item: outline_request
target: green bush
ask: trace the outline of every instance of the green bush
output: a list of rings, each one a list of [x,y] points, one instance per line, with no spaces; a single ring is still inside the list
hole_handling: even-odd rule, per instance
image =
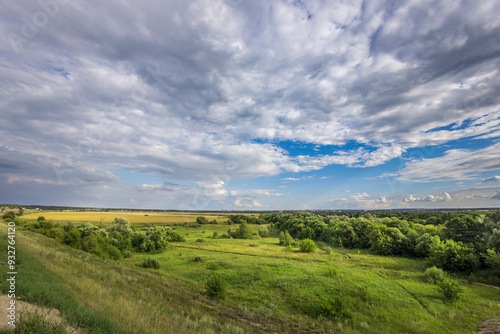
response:
[[[37,222],[38,220],[39,222],[46,219],[45,218],[44,216],[40,216],[37,218]]]
[[[496,274],[500,275],[500,253],[496,252],[492,249],[488,249],[486,254],[485,255],[485,262],[492,271]]]
[[[217,273],[215,273],[210,276],[205,285],[205,290],[209,297],[213,299],[223,300],[225,298],[226,294],[226,283],[222,276]]]
[[[328,267],[327,270],[327,276],[332,277],[336,277],[337,275],[337,271],[336,269],[332,267]]]
[[[212,270],[218,270],[219,268],[219,264],[216,262],[212,263],[211,263],[207,265],[207,269]]]
[[[131,258],[132,256],[132,255],[131,251],[127,250],[124,250],[123,253],[122,252],[124,258]]]
[[[320,316],[326,318],[350,318],[351,314],[348,309],[346,303],[347,297],[342,294],[336,294],[329,296],[324,296],[320,299],[319,304],[319,310],[315,312],[317,313],[316,316]]]
[[[12,211],[8,211],[10,212],[5,213],[2,218],[7,221],[14,221],[16,218],[15,213]]]
[[[425,280],[429,282],[429,283],[436,284],[441,281],[443,281],[446,277],[446,273],[440,268],[435,267],[437,266],[432,266],[434,267],[427,268],[425,272]]]
[[[142,261],[141,265],[142,267],[147,268],[159,269],[160,268],[160,264],[157,259],[151,258],[146,258]]]
[[[460,282],[459,282],[455,280],[445,278],[444,280],[437,282],[438,288],[441,293],[446,300],[451,301],[455,301],[459,299],[460,299],[463,289]]]
[[[291,245],[294,241],[293,236],[292,238],[287,230],[284,231],[282,231],[279,236],[279,245],[283,246],[287,247],[285,246]]]
[[[197,224],[209,224],[209,222],[207,218],[203,216],[198,216],[196,220]]]
[[[201,238],[199,238],[194,241],[197,243],[205,242],[205,240]]]
[[[258,231],[259,236],[262,237],[267,237],[269,236],[269,232],[267,226],[263,225],[261,226],[259,226]]]
[[[301,252],[307,252],[305,253],[315,252],[317,247],[314,241],[310,239],[305,239],[301,241],[300,240],[299,247]]]

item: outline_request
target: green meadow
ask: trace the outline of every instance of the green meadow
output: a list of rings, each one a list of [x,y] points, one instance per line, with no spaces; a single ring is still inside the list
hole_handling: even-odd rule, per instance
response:
[[[17,246],[22,255],[17,285],[20,299],[59,308],[67,317],[70,324],[87,332],[146,333],[478,333],[478,327],[484,320],[500,315],[500,289],[469,283],[464,277],[452,276],[461,282],[464,289],[460,300],[453,302],[444,300],[436,285],[425,281],[424,273],[428,265],[424,259],[412,259],[401,257],[375,255],[371,251],[339,248],[330,249],[320,242],[315,253],[303,253],[297,248],[279,246],[278,231],[269,226],[269,237],[247,239],[213,238],[215,231],[219,237],[227,233],[231,225],[218,223],[199,226],[162,223],[161,226],[169,226],[186,239],[186,242],[170,242],[163,252],[154,254],[133,252],[131,257],[118,260],[104,260],[96,255],[72,248],[36,232],[17,229]],[[225,299],[211,299],[206,290],[206,283],[216,275],[225,283]],[[34,283],[30,270],[45,271],[54,277],[53,284],[45,282],[43,287]],[[96,325],[85,323],[76,316],[78,307],[97,318],[94,322],[107,329],[95,329]],[[141,265],[147,257],[159,261],[160,269],[145,268]],[[77,306],[63,305],[60,295],[71,296]],[[1,223],[0,230],[3,235],[7,234],[7,224]],[[6,250],[2,243],[2,257],[6,259]],[[248,225],[256,232],[259,225]],[[2,273],[7,272],[3,259]]]

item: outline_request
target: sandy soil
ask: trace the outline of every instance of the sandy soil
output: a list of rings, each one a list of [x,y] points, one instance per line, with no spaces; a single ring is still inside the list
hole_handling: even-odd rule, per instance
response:
[[[16,305],[16,315],[17,321],[20,311],[25,310],[31,312],[35,310],[45,315],[47,319],[51,321],[55,321],[59,323],[63,321],[63,319],[59,310],[28,303],[23,301],[16,300],[15,307]],[[13,329],[13,327],[7,323],[11,320],[8,318],[9,312],[7,309],[10,305],[11,299],[6,295],[0,294],[0,329]],[[71,333],[78,333],[80,332],[71,327],[68,327],[68,331]]]

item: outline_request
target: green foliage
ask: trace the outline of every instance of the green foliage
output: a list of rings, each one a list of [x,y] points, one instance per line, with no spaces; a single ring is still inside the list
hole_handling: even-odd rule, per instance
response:
[[[293,236],[292,238],[287,230],[284,231],[282,231],[279,236],[279,245],[284,246],[286,247],[290,245],[291,247],[292,242],[294,242]]]
[[[450,240],[441,241],[438,237],[433,237],[432,243],[430,244],[428,261],[433,265],[442,268],[447,271],[451,271],[458,272],[462,271],[467,272],[471,272],[477,269],[479,265],[479,261],[474,253],[472,248],[464,246],[461,242],[457,242]]]
[[[445,227],[444,234],[444,238],[449,239],[466,244],[468,244],[477,249],[481,249],[483,244],[485,243],[483,238],[484,230],[484,225],[482,221],[478,219],[476,219],[472,216],[469,215],[464,217],[456,217],[446,222]]]
[[[452,302],[460,299],[462,294],[464,290],[462,287],[460,282],[451,279],[445,278],[444,280],[440,281],[437,282],[438,288],[444,298],[445,299]]]
[[[81,236],[81,232],[77,229],[74,228],[65,233],[61,242],[67,245],[76,249],[82,249]]]
[[[212,270],[218,270],[219,268],[219,264],[216,262],[212,262],[214,263],[210,263],[207,265],[207,269]]]
[[[385,225],[377,225],[370,231],[369,238],[372,250],[382,255],[394,255],[401,254],[401,252],[403,245],[407,238],[398,228],[392,227],[388,227]]]
[[[433,236],[429,233],[425,233],[421,235],[416,239],[415,254],[420,257],[427,257],[429,254],[430,246],[432,242],[433,238],[440,238],[436,236]]]
[[[164,250],[168,244],[166,233],[164,228],[153,226],[146,229],[145,237],[143,241],[139,247],[140,251],[145,252],[152,252]]]
[[[142,267],[147,268],[159,269],[160,268],[160,264],[159,261],[153,258],[146,258],[142,261],[141,265]]]
[[[316,316],[327,318],[349,318],[352,316],[347,306],[347,300],[348,296],[346,296],[342,293],[337,293],[335,294],[321,297],[318,302],[318,310]]]
[[[218,232],[216,231],[214,231],[212,237],[214,239],[216,239],[218,236]]]
[[[45,217],[43,216],[39,216],[37,219],[38,222],[45,220]]]
[[[196,220],[197,224],[209,224],[209,220],[206,217],[202,216],[198,216]]]
[[[336,277],[337,275],[337,270],[335,268],[331,267],[327,267],[327,268],[326,272],[328,277]]]
[[[315,252],[317,248],[317,247],[314,241],[310,239],[303,239],[305,240],[301,240],[299,244],[299,249],[300,247],[301,252],[307,252],[305,253]]]
[[[186,242],[186,239],[177,232],[176,231],[166,230],[165,232],[166,238],[168,242]]]
[[[227,284],[223,277],[219,274],[217,273],[213,273],[209,278],[205,284],[205,290],[208,296],[213,299],[221,300],[225,299],[226,295]]]
[[[268,226],[263,225],[261,226],[259,226],[258,231],[259,236],[262,237],[268,237],[269,235],[269,231],[267,227]]]
[[[127,219],[120,217],[116,217],[113,221],[113,226],[111,226],[107,231],[111,233],[109,234],[118,234],[124,236],[128,236],[130,237],[133,233],[130,223]]]
[[[244,222],[240,224],[236,234],[238,239],[250,239],[252,238],[252,234],[253,232],[250,226],[245,222]]]
[[[205,242],[205,240],[201,238],[199,238],[195,240],[196,243],[200,243]]]
[[[486,243],[486,247],[490,249],[494,249],[500,253],[500,210],[488,213],[485,217],[485,229],[484,238]]]
[[[200,256],[196,256],[194,259],[195,262],[202,262],[202,258]]]
[[[131,239],[131,244],[133,248],[134,249],[138,251],[142,251],[141,246],[145,241],[146,239],[146,235],[142,233],[138,232],[133,235]]]
[[[485,262],[488,266],[495,274],[500,275],[500,252],[496,252],[496,251],[492,249],[488,249],[486,254],[485,255]]]
[[[440,268],[435,267],[437,266],[432,266],[434,267],[427,268],[425,272],[425,278],[429,283],[436,284],[441,281],[443,281],[446,277],[446,273]]]
[[[334,250],[330,247],[326,247],[325,246],[324,251],[327,253],[325,254],[332,255],[333,251]]]
[[[5,220],[8,221],[14,221],[16,218],[16,216],[14,212],[12,211],[10,211],[6,213],[1,217]]]

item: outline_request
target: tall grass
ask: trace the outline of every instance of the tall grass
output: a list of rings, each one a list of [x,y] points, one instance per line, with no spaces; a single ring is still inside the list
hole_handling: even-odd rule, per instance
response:
[[[119,327],[107,318],[89,309],[77,300],[73,294],[64,287],[65,284],[59,276],[47,270],[29,254],[25,252],[16,244],[16,255],[19,265],[17,265],[16,296],[25,301],[36,304],[59,309],[62,315],[67,319],[69,324],[75,327],[85,328],[87,333],[123,333]],[[9,292],[9,286],[6,279],[8,270],[6,263],[2,262],[0,266],[0,290],[4,293]],[[2,258],[6,258],[6,252],[8,244],[6,235],[2,234],[0,238],[0,253]]]

